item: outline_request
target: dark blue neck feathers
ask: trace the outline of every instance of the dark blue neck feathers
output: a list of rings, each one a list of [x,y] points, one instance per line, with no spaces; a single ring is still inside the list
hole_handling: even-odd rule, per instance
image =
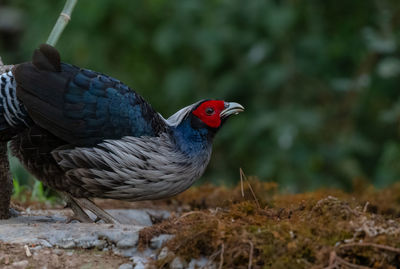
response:
[[[200,154],[205,151],[211,150],[212,141],[215,131],[210,129],[205,126],[200,126],[195,123],[193,125],[193,117],[189,116],[184,119],[181,123],[172,129],[172,134],[174,137],[178,148],[183,152],[189,155],[196,155]]]

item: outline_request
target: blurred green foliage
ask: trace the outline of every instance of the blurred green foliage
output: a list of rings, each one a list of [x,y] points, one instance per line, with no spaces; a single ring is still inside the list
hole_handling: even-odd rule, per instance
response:
[[[72,20],[57,45],[64,61],[105,73],[120,79],[144,96],[163,116],[168,116],[184,106],[204,98],[221,98],[242,103],[246,108],[245,113],[231,119],[216,138],[213,157],[204,179],[219,183],[233,183],[239,179],[238,167],[265,180],[276,181],[290,191],[299,191],[324,186],[349,188],[355,178],[367,179],[379,186],[386,185],[400,178],[400,154],[399,131],[400,109],[400,2],[396,0],[309,1],[235,0],[104,0],[88,1],[80,0],[73,14]],[[65,1],[43,0],[32,1],[20,0],[0,1],[1,5],[21,9],[24,20],[22,31],[12,36],[0,34],[0,52],[6,62],[15,63],[29,60],[33,49],[45,41]]]

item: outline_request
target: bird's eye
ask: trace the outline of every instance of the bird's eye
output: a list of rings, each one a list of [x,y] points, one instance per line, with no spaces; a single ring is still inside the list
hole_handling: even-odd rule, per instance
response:
[[[208,107],[208,109],[207,107],[205,111],[207,115],[212,115],[214,113],[214,109],[210,107]]]

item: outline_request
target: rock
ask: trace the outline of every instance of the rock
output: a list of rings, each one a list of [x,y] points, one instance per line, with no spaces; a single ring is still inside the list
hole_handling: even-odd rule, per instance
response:
[[[64,257],[73,256],[73,248],[86,249],[96,249],[102,251],[111,251],[116,254],[131,258],[132,263],[123,264],[121,268],[136,268],[134,269],[146,268],[149,259],[155,260],[157,256],[155,249],[159,249],[168,240],[173,236],[166,234],[158,236],[151,241],[150,247],[142,252],[138,252],[137,248],[139,237],[139,232],[144,226],[125,224],[116,225],[91,223],[66,223],[68,216],[66,212],[72,213],[68,210],[26,210],[23,214],[17,217],[6,220],[0,220],[0,244],[5,243],[26,245],[29,246],[36,245],[30,249],[32,252],[32,260],[37,260],[39,256],[37,255],[36,251],[40,250],[47,255],[59,263],[61,263]],[[165,217],[169,216],[168,211],[146,210],[129,210],[109,210],[109,213],[113,215],[124,216],[127,223],[132,223],[133,219],[142,224],[151,225],[151,219],[149,214]],[[158,258],[166,257],[174,254],[166,248],[159,253]],[[181,268],[178,259],[175,263],[175,268]],[[12,260],[7,266],[11,266]]]
[[[152,217],[150,216],[156,216],[162,219],[165,219],[170,217],[170,213],[168,211],[162,210],[155,210],[145,209],[141,210],[135,209],[125,210],[113,209],[111,210],[107,210],[107,213],[108,212],[117,219],[123,224],[133,224],[137,225],[150,226],[154,223],[152,223]]]
[[[74,241],[70,238],[67,238],[66,241],[62,241],[57,244],[57,246],[58,246],[65,249],[70,249],[76,247],[76,245]]]
[[[146,269],[150,268],[147,265],[150,260],[155,260],[156,255],[155,254],[154,250],[152,250],[148,248],[148,249],[145,250],[141,252],[137,252],[132,256],[130,258],[134,265],[134,269],[142,269],[146,268]]]
[[[27,260],[23,260],[21,261],[15,262],[11,264],[12,268],[19,269],[24,269],[28,267],[29,263]]]
[[[127,263],[120,265],[118,269],[133,269],[133,265],[128,263]]]
[[[43,248],[43,246],[39,245],[37,246],[36,246],[30,249],[33,251],[37,251]]]
[[[135,262],[135,266],[134,269],[146,269],[146,262],[144,259],[143,261],[141,260],[139,261],[136,263]]]
[[[139,237],[138,233],[134,233],[136,234],[129,234],[119,241],[117,243],[117,247],[120,248],[127,248],[136,247],[136,246],[138,242]]]
[[[121,224],[126,224],[142,226],[152,226],[152,219],[154,218],[162,220],[170,217],[170,213],[165,210],[141,209],[111,209],[106,211],[121,222]],[[65,210],[31,210],[28,207],[24,213],[17,216],[7,220],[1,220],[0,224],[19,224],[24,223],[28,224],[37,223],[66,223],[71,215],[71,211],[67,209]],[[85,212],[94,219],[95,217],[90,211]]]
[[[83,248],[94,248],[101,250],[106,247],[125,256],[131,257],[136,250],[138,240],[138,236],[141,226],[123,225],[112,226],[108,224],[94,224],[80,223],[76,224],[52,223],[38,223],[34,225],[20,224],[0,224],[0,241],[7,243],[15,243],[25,245],[41,245],[45,247],[58,247],[62,249]]]
[[[184,264],[180,257],[175,257],[173,261],[171,262],[170,267],[172,269],[183,269],[187,267],[185,266],[184,265]]]
[[[209,259],[203,257],[203,258],[196,259],[192,259],[189,264],[187,268],[190,269],[200,268],[209,269],[216,269],[217,267],[215,263],[210,263]]]
[[[59,249],[55,249],[54,248],[53,253],[59,256],[61,256],[63,254],[63,250]]]
[[[158,236],[151,239],[150,246],[153,249],[157,249],[161,248],[164,243],[169,240],[173,238],[175,236],[168,234],[162,234]]]

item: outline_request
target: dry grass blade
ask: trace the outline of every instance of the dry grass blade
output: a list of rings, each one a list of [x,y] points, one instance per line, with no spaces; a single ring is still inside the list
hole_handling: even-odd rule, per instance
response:
[[[247,178],[247,177],[243,171],[241,167],[240,169],[240,175],[241,181],[242,187],[241,185],[242,192],[242,196],[244,197],[243,180],[243,179],[246,180],[247,183],[251,193],[256,203],[258,208],[260,209],[261,207],[258,200],[252,187],[248,179]]]
[[[252,264],[254,249],[254,245],[250,239],[248,242],[250,246],[249,260],[248,269],[251,269],[252,268]]]
[[[245,197],[244,191],[244,187],[243,178],[244,174],[242,168],[240,168],[240,177],[241,187],[241,191],[242,197]]]
[[[363,213],[367,212],[369,204],[369,202],[367,201],[364,206],[363,211]]]
[[[222,269],[224,261],[223,254],[224,256],[224,245],[223,243],[221,247],[220,260],[219,269]]]
[[[204,215],[204,216],[208,217],[208,215],[203,212],[199,211],[191,211],[186,213],[185,213],[182,215],[176,220],[175,220],[174,224],[175,224],[179,223],[182,219],[188,216],[196,214]]]

